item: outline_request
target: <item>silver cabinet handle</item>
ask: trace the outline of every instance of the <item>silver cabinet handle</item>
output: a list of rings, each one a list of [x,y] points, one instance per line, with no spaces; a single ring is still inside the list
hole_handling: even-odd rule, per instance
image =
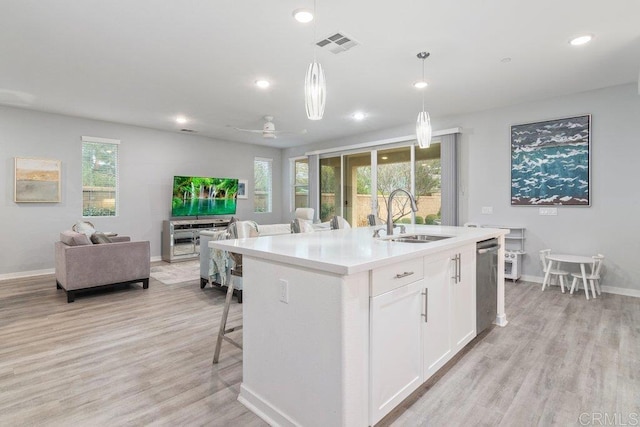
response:
[[[428,323],[428,288],[425,288],[424,293],[421,294],[425,296],[425,313],[422,315],[424,318],[425,323]]]
[[[461,280],[461,256],[458,252],[453,258],[450,259],[454,262],[454,272],[452,277],[450,278],[454,279],[454,283],[456,284],[460,282]]]
[[[454,269],[453,276],[451,277],[454,281],[454,283],[458,283],[458,254],[457,254],[451,259],[454,263]]]
[[[396,274],[395,277],[397,279],[403,278],[414,274],[414,272],[412,271],[410,272],[405,272],[400,274]]]
[[[479,249],[477,251],[478,254],[485,254],[491,252],[497,251],[501,246],[499,245],[495,245],[487,248]]]

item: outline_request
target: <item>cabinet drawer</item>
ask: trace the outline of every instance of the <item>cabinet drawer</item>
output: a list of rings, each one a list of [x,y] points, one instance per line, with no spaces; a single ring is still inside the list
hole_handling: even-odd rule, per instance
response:
[[[372,270],[371,287],[371,296],[381,295],[386,292],[422,279],[424,276],[424,267],[423,258],[420,257]]]

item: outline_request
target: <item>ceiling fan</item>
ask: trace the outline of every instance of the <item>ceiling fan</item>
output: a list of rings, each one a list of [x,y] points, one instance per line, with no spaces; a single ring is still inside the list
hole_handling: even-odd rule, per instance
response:
[[[306,134],[308,130],[304,129],[298,132],[292,131],[277,131],[273,122],[273,116],[264,116],[265,122],[262,129],[245,129],[234,127],[235,130],[243,132],[256,133],[262,134],[263,138],[276,139],[277,135],[288,134]]]

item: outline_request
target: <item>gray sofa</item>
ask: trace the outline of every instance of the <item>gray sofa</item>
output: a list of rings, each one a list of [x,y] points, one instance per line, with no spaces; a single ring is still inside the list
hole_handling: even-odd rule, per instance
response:
[[[60,241],[55,243],[55,275],[58,288],[65,290],[69,304],[74,301],[76,292],[84,290],[139,282],[143,283],[143,289],[147,289],[149,284],[150,268],[150,243],[146,241],[131,242],[129,237],[123,236],[108,237],[103,243],[93,244],[85,234],[72,231],[66,231],[60,234]]]

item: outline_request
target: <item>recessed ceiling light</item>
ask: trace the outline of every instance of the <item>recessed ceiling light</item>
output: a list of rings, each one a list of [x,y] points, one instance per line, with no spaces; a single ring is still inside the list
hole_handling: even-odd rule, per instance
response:
[[[180,124],[184,124],[188,121],[186,117],[182,116],[178,116],[175,120],[176,122]]]
[[[255,84],[256,84],[257,87],[264,89],[269,87],[270,86],[270,82],[266,80],[262,80],[262,79],[260,80],[256,80]]]
[[[414,87],[418,89],[423,89],[427,87],[428,85],[429,84],[425,81],[423,81],[421,80],[414,83]]]
[[[366,116],[366,114],[362,112],[359,111],[352,114],[352,118],[357,121],[362,121]]]
[[[314,17],[312,12],[308,9],[295,9],[292,14],[295,19],[299,22],[303,23],[307,23],[313,20]]]
[[[578,37],[577,37],[570,40],[569,42],[572,46],[576,46],[583,45],[590,42],[593,38],[593,36],[591,35],[583,35]]]

